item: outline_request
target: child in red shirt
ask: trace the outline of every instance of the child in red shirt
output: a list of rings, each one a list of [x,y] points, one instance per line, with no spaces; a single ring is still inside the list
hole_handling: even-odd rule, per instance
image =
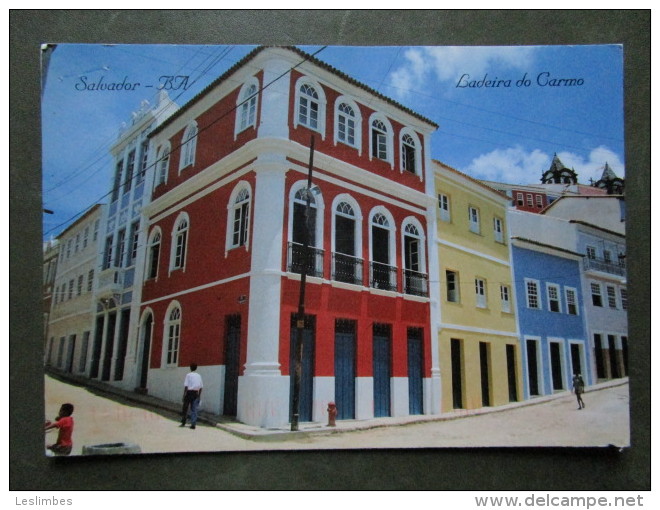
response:
[[[46,421],[45,430],[50,430],[55,428],[59,428],[58,438],[56,443],[48,446],[47,449],[51,451],[56,455],[68,455],[71,453],[73,444],[72,441],[72,436],[74,424],[72,415],[75,407],[69,403],[65,403],[61,407],[55,422]]]

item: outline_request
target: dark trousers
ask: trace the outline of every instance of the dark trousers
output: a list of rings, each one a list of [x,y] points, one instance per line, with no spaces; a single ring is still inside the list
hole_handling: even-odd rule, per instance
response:
[[[195,390],[188,390],[184,396],[182,412],[182,424],[186,425],[185,424],[187,419],[188,410],[190,407],[191,417],[191,425],[196,425],[197,417],[197,409],[199,402],[199,392]]]

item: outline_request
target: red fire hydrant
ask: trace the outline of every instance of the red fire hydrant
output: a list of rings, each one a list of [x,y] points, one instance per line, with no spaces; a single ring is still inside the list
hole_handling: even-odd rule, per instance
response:
[[[337,410],[336,404],[333,402],[329,402],[327,410],[328,414],[328,426],[332,427],[336,426],[336,422]]]

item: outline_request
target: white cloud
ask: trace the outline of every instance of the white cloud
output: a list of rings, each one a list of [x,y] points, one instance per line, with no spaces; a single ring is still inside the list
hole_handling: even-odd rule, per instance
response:
[[[549,168],[554,154],[548,154],[538,149],[527,151],[519,146],[503,149],[498,149],[475,158],[467,167],[465,171],[474,178],[517,184],[539,184],[542,173]],[[568,168],[572,168],[577,172],[579,182],[583,184],[589,184],[590,179],[598,180],[601,176],[606,162],[619,177],[625,177],[625,167],[618,155],[606,147],[601,146],[591,150],[586,158],[570,152],[561,152],[557,154],[562,163]]]
[[[433,77],[440,81],[458,81],[462,75],[467,74],[473,79],[483,78],[484,74],[488,72],[490,78],[514,78],[505,72],[517,69],[526,70],[532,61],[534,53],[534,47],[458,47],[444,46],[442,47],[426,47],[410,49],[404,53],[405,63],[390,75],[390,85],[395,88],[395,94],[404,99],[409,92],[416,90],[420,91],[427,87],[429,80]]]

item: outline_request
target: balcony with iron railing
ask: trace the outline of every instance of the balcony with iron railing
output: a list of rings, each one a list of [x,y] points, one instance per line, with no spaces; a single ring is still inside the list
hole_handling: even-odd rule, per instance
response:
[[[625,258],[621,256],[615,263],[614,261],[596,258],[584,257],[584,265],[585,271],[591,270],[598,271],[625,277],[626,273]]]
[[[429,295],[428,288],[428,274],[406,269],[404,272],[404,293],[406,294],[425,297]]]
[[[362,285],[363,279],[363,260],[354,256],[338,253],[332,253],[332,279],[336,281],[358,285]]]
[[[397,268],[383,263],[375,262],[370,262],[370,279],[369,284],[372,288],[390,291],[397,291]]]
[[[303,244],[290,242],[288,245],[287,266],[287,271],[301,274],[304,268],[306,275],[319,278],[323,277],[323,272],[324,250],[313,247],[308,247],[306,253]]]

